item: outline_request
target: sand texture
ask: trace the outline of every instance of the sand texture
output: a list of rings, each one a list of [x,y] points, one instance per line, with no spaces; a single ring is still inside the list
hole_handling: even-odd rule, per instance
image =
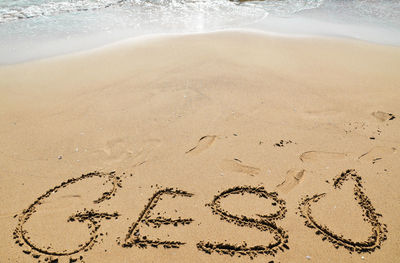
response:
[[[177,36],[125,42],[89,52],[0,68],[0,262],[286,262],[399,262],[400,251],[400,48],[348,40],[274,37],[242,32],[227,32],[204,35]]]

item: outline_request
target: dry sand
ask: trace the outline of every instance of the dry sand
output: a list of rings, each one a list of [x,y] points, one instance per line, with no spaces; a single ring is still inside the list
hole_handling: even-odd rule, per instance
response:
[[[204,35],[178,36],[123,43],[90,52],[0,68],[0,262],[37,262],[52,259],[61,262],[182,262],[248,262],[252,257],[254,262],[397,262],[400,257],[400,157],[400,48],[370,44],[348,40],[274,37],[252,33],[233,32]]]

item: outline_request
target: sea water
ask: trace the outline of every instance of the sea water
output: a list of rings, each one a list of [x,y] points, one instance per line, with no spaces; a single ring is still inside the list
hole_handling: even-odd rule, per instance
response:
[[[14,63],[87,49],[128,38],[156,34],[172,34],[201,33],[221,30],[242,29],[297,36],[305,36],[316,35],[346,37],[390,45],[400,45],[400,0],[276,0],[254,1],[204,0],[0,0],[0,64]]]

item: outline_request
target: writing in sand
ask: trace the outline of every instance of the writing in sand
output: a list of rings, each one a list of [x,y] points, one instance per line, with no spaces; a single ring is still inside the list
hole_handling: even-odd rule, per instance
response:
[[[287,231],[279,226],[287,213],[286,202],[277,192],[270,192],[261,186],[250,186],[246,185],[228,188],[216,194],[206,206],[210,208],[211,212],[220,219],[241,228],[251,228],[262,232],[266,232],[273,236],[272,240],[263,244],[249,245],[245,242],[238,244],[227,241],[223,243],[210,240],[198,240],[196,244],[199,253],[248,257],[252,259],[257,256],[272,257],[289,249],[290,239]],[[35,259],[47,262],[59,262],[60,257],[66,259],[70,262],[84,262],[84,255],[106,236],[102,231],[102,221],[107,220],[117,221],[123,214],[117,211],[110,213],[85,208],[69,216],[65,221],[86,224],[88,235],[81,235],[87,238],[75,248],[66,249],[54,248],[49,244],[40,244],[36,241],[38,237],[28,231],[25,226],[35,215],[52,195],[60,191],[64,191],[73,185],[93,179],[100,179],[106,184],[110,184],[111,189],[102,193],[101,196],[90,202],[99,204],[110,200],[119,193],[124,181],[133,176],[124,173],[118,176],[116,172],[105,173],[101,172],[92,172],[66,181],[48,190],[18,215],[18,223],[13,235],[16,244],[21,247],[22,252],[30,255]],[[362,217],[370,225],[371,233],[365,241],[356,241],[335,233],[313,216],[313,205],[329,194],[325,193],[317,193],[312,196],[305,196],[299,201],[298,213],[305,222],[305,226],[309,228],[324,241],[328,241],[336,248],[342,247],[350,252],[365,253],[370,253],[379,248],[387,237],[387,226],[379,221],[382,216],[376,211],[364,190],[362,178],[355,170],[349,169],[334,177],[332,183],[333,190],[340,189],[344,183],[352,183],[354,196],[363,212]],[[178,227],[182,227],[195,223],[194,218],[174,218],[152,213],[157,207],[161,199],[169,197],[168,202],[175,202],[180,198],[191,198],[197,193],[191,193],[184,190],[170,187],[164,188],[158,186],[152,194],[135,220],[128,226],[124,237],[118,237],[116,241],[117,245],[129,249],[145,249],[149,248],[172,249],[178,249],[186,244],[184,240],[168,240],[160,238],[149,237],[141,232],[141,228],[147,226],[156,229],[168,225]],[[257,214],[257,218],[231,212],[221,204],[224,199],[235,196],[242,199],[244,195],[249,195],[263,199],[269,199],[275,211],[269,214]]]

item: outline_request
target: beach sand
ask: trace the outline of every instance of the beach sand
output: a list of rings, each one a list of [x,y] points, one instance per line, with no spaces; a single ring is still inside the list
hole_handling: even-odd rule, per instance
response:
[[[60,262],[250,262],[335,262],[397,262],[400,257],[400,157],[400,48],[349,40],[322,38],[292,38],[241,32],[227,32],[199,35],[159,37],[124,42],[88,52],[14,65],[0,67],[0,262],[32,262],[56,260]]]

